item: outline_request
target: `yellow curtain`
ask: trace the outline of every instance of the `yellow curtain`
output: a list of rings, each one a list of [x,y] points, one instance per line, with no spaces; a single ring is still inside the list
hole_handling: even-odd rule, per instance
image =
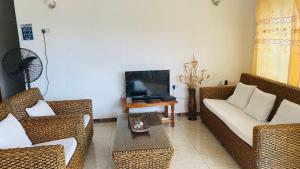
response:
[[[256,21],[257,25],[255,41],[254,55],[253,60],[253,73],[257,75],[273,79],[281,82],[290,84],[294,86],[300,87],[300,12],[300,0],[258,0]]]

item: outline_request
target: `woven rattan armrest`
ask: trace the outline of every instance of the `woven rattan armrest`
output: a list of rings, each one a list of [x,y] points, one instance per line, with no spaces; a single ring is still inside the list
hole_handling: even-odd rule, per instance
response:
[[[86,100],[74,100],[56,101],[48,101],[48,103],[55,113],[60,114],[67,114],[78,113],[89,114],[91,117],[92,119],[92,100],[88,99],[84,99]]]
[[[200,88],[200,98],[201,104],[205,98],[212,99],[224,99],[222,100],[228,99],[229,96],[232,95],[235,89],[235,86],[223,86],[219,87],[204,87]]]
[[[36,168],[45,169],[66,169],[65,162],[64,149],[62,145],[52,145],[50,146],[46,146],[32,147],[24,148],[10,149],[0,150],[0,168],[3,169],[38,169]]]
[[[255,161],[256,168],[283,168],[287,169],[292,168],[298,168],[300,165],[300,124],[287,124],[283,125],[268,125],[258,126],[254,128],[253,135],[253,150]]]
[[[70,114],[68,115],[53,116],[45,117],[38,117],[25,119],[21,121],[22,124],[27,134],[31,140],[34,144],[56,140],[73,137],[77,140],[78,144],[82,144],[83,142],[84,133],[83,118],[83,114]]]

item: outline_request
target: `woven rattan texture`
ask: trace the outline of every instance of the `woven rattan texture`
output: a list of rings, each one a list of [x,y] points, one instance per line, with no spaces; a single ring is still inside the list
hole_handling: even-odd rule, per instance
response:
[[[78,100],[56,101],[48,102],[51,107],[55,112],[58,116],[50,117],[45,117],[29,118],[26,112],[26,108],[31,107],[36,104],[38,100],[44,100],[38,88],[34,88],[20,93],[14,96],[9,99],[7,104],[12,106],[12,112],[22,123],[26,131],[33,143],[38,143],[60,139],[71,137],[75,137],[78,142],[78,146],[75,153],[72,158],[67,167],[72,169],[83,168],[84,160],[93,136],[93,125],[92,100]],[[92,117],[87,127],[84,130],[83,121],[83,114],[88,114]],[[20,164],[24,168],[28,167],[26,163],[26,165]],[[6,116],[0,114],[0,119]],[[47,167],[41,167],[37,166],[36,168],[49,168]],[[53,168],[61,168],[57,166]],[[62,168],[67,168],[64,165]],[[9,110],[7,107],[4,109]],[[55,165],[54,161],[52,165]]]
[[[44,117],[25,119],[21,121],[22,125],[24,128],[27,134],[33,143],[34,144],[45,142],[72,137],[76,136],[78,144],[83,144],[84,128],[83,124],[82,126],[81,123],[82,118],[83,120],[83,115],[77,114],[79,115],[66,115],[62,116]]]
[[[85,154],[87,153],[88,149],[89,146],[92,140],[93,134],[93,121],[92,104],[92,100],[87,99],[85,100],[75,100],[57,101],[53,101],[47,102],[56,114],[60,115],[64,115],[69,114],[69,115],[76,114],[89,114],[91,118],[89,119],[91,119],[88,125],[85,129],[84,138],[84,144]],[[83,123],[83,122],[84,121],[80,122]]]
[[[2,119],[6,118],[7,115],[11,113],[12,114],[14,114],[14,111],[12,107],[9,103],[0,103],[0,120],[4,120]]]
[[[286,125],[270,125],[258,126],[254,128],[253,139],[253,147],[251,147],[232,132],[220,119],[207,109],[203,103],[203,98],[222,99],[226,99],[234,92],[234,87],[212,87],[208,88],[200,88],[200,94],[201,116],[202,120],[228,151],[236,160],[241,167],[247,169],[295,169],[300,167],[300,158],[299,154],[300,150],[300,124]],[[269,121],[273,117],[283,99],[287,99],[296,103],[300,104],[300,90],[297,88],[289,86],[284,84],[260,77],[255,76],[248,74],[242,74],[241,78],[241,82],[251,85],[255,85],[263,91],[277,95],[277,99],[273,110],[269,118]]]
[[[15,111],[15,117],[20,120],[25,118],[29,116],[27,114],[25,109],[33,106],[39,101],[37,100],[43,100],[43,97],[38,88],[33,88],[26,91],[21,92],[9,98],[8,103],[9,101]]]
[[[223,99],[225,100],[229,98],[233,93],[235,89],[235,86],[223,86],[219,87],[206,87],[200,88],[200,98],[201,102],[205,99],[203,98],[212,99]]]
[[[300,168],[300,124],[290,124],[286,125],[273,125],[259,126],[254,129],[254,144],[253,146],[255,154],[255,159],[257,163],[257,168],[267,169],[272,168],[278,168],[293,169]]]
[[[160,120],[157,113],[147,113],[145,115],[149,121],[149,124],[152,124],[150,131],[146,134],[138,134],[132,133],[129,128],[128,121],[128,115],[126,114],[119,115],[117,125],[116,131],[116,135],[113,148],[113,159],[116,167],[122,169],[147,169],[151,168],[156,169],[161,169],[168,168],[172,157],[174,152],[173,148],[170,142],[161,125]]]
[[[63,146],[61,145],[57,145],[53,146],[46,146],[38,147],[26,148],[12,149],[4,150],[0,150],[0,168],[3,169],[66,169],[65,163],[64,150]]]
[[[77,113],[79,112],[84,114],[88,114],[92,117],[93,116],[92,111],[92,100],[86,99],[84,100],[73,100],[55,101],[49,101],[47,102],[56,114],[64,114]]]
[[[91,119],[88,125],[85,129],[84,136],[84,141],[83,139],[84,143],[83,142],[84,146],[84,151],[86,155],[88,152],[89,146],[91,143],[93,138],[94,130],[93,128],[94,126],[93,120]]]
[[[26,132],[28,136],[34,144],[39,143],[73,137],[77,140],[78,144],[75,152],[67,167],[64,162],[64,156],[63,147],[58,145],[56,146],[48,146],[36,147],[24,148],[12,149],[0,150],[0,168],[3,169],[34,169],[38,168],[61,169],[82,169],[84,162],[84,151],[83,147],[84,131],[84,127],[81,122],[83,119],[83,114],[79,114],[75,115],[69,115],[48,117],[34,118],[26,118],[20,121]],[[4,106],[0,103],[0,116],[7,116],[6,108],[2,109]]]
[[[113,154],[113,158],[114,162],[116,168],[121,169],[165,169],[169,168],[172,156],[173,156],[173,150],[160,150],[154,151],[148,150],[150,151],[144,151],[119,154],[117,153]]]
[[[53,110],[58,116],[63,116],[67,115],[72,116],[72,113],[75,117],[78,114],[89,114],[91,118],[91,119],[88,125],[85,130],[84,134],[83,145],[85,154],[87,153],[88,149],[89,146],[92,140],[93,134],[93,121],[92,104],[92,100],[86,99],[84,100],[75,100],[55,101],[51,101],[47,102]],[[43,97],[38,88],[34,88],[17,94],[9,99],[8,102],[10,103],[14,110],[14,115],[19,119],[27,119],[29,118],[26,112],[26,108],[32,107],[34,105],[39,101],[37,100],[43,100]],[[83,118],[82,121],[77,123],[83,125]],[[60,126],[64,126],[61,123]]]

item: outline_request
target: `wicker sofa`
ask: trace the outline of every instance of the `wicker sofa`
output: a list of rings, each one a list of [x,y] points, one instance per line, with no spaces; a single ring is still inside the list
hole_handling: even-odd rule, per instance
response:
[[[24,119],[20,121],[28,136],[34,145],[42,143],[42,145],[22,148],[4,149],[0,149],[0,169],[38,169],[36,168],[44,169],[82,169],[84,164],[84,141],[83,143],[84,136],[84,129],[82,125],[79,125],[83,117],[83,114],[71,114],[61,117],[56,116],[50,117],[34,118],[30,118]],[[51,141],[55,141],[69,138],[75,138],[77,144],[76,148],[71,157],[70,161],[66,161],[65,154],[65,150],[64,146],[59,144],[53,145],[54,144],[43,145],[43,143]],[[0,103],[0,121],[6,118],[9,113],[13,115],[14,111],[10,105],[5,103]]]
[[[299,168],[300,164],[300,124],[272,125],[260,125],[253,128],[253,142],[252,146],[248,144],[238,136],[219,118],[203,103],[204,99],[220,99],[225,100],[234,93],[235,87],[204,87],[200,89],[201,120],[210,129],[215,136],[239,164],[242,168],[249,169],[261,169],[282,168],[286,169]],[[250,85],[256,85],[259,89],[277,96],[274,107],[268,119],[269,122],[273,118],[279,107],[281,102],[286,99],[295,103],[300,104],[300,89],[267,79],[247,74],[242,74],[241,77],[240,82]]]
[[[47,102],[56,114],[56,115],[60,117],[65,118],[64,116],[68,117],[80,115],[84,115],[83,116],[78,124],[84,126],[84,135],[83,142],[84,154],[86,154],[89,146],[92,140],[93,134],[93,125],[92,100],[66,100],[64,101],[49,101]],[[26,91],[17,94],[8,99],[8,102],[12,107],[14,111],[12,114],[19,120],[30,119],[26,112],[26,108],[32,107],[34,105],[40,100],[44,100],[43,96],[38,88],[33,88]],[[84,125],[85,121],[85,115],[89,115],[89,119],[88,123]],[[40,118],[35,118],[38,119]]]

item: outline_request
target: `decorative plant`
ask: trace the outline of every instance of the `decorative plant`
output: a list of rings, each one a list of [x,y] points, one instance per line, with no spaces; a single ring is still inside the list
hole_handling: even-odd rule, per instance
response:
[[[211,76],[207,74],[207,70],[201,70],[201,72],[199,75],[198,70],[198,62],[194,56],[193,54],[193,58],[192,61],[184,64],[184,68],[185,72],[184,74],[179,76],[179,82],[187,85],[188,87],[189,88],[194,89],[200,87],[202,83],[210,77]]]

